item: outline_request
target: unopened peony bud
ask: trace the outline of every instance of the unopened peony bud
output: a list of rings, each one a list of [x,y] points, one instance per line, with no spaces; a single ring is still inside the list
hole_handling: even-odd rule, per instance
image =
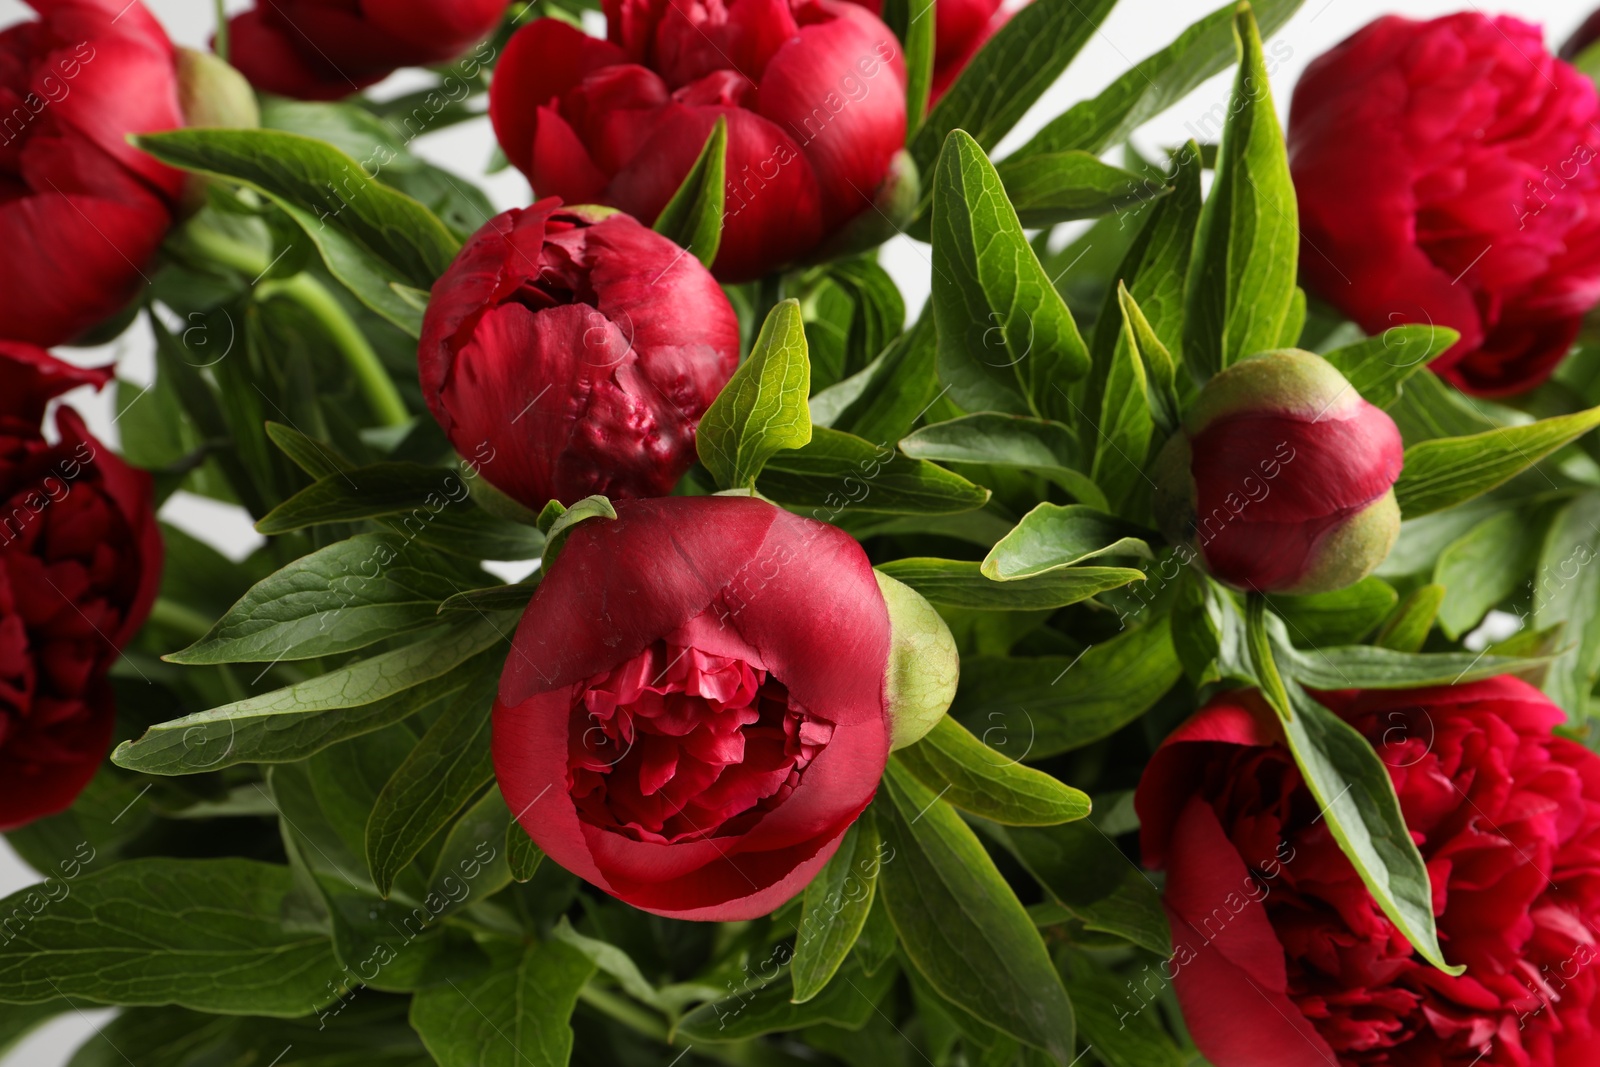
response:
[[[1301,594],[1334,590],[1356,582],[1381,564],[1397,537],[1400,515],[1392,487],[1401,470],[1403,450],[1399,431],[1386,413],[1367,402],[1331,364],[1308,352],[1290,349],[1264,353],[1236,363],[1210,380],[1157,460],[1153,503],[1164,532],[1173,543],[1191,545],[1213,577],[1244,590]]]
[[[473,236],[433,288],[419,347],[419,375],[426,402],[460,455],[504,493],[537,513],[552,497],[568,504],[595,493],[617,498],[666,495],[694,461],[697,421],[733,373],[740,355],[737,316],[719,286],[695,257],[622,213],[603,207],[565,207],[551,199],[498,215]]]

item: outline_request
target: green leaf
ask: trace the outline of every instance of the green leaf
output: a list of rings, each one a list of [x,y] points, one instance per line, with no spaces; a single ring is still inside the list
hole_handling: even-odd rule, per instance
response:
[[[1152,411],[1152,400],[1143,357],[1130,329],[1129,342],[1116,347],[1105,383],[1098,423],[1095,456],[1091,472],[1094,482],[1103,489],[1113,511],[1129,511],[1133,500],[1147,499],[1152,485],[1144,471],[1155,427]]]
[[[411,1023],[440,1067],[567,1067],[574,1039],[569,1020],[581,990],[595,970],[594,964],[575,948],[558,940],[530,944],[515,967],[497,968],[485,976],[418,991],[410,1009]]]
[[[814,998],[829,985],[857,941],[872,909],[880,865],[884,861],[882,844],[873,818],[869,811],[850,827],[833,857],[806,888],[791,966],[794,1003],[803,1003]]]
[[[901,456],[891,446],[876,446],[860,438],[839,431],[817,428],[807,446],[779,453],[766,462],[756,489],[768,498],[791,507],[816,509],[813,517],[828,519],[845,509],[896,514],[941,515],[967,512],[982,507],[989,499],[989,491],[933,463]]]
[[[1079,445],[1070,427],[1058,422],[1025,416],[983,412],[924,426],[898,442],[901,450],[906,456],[938,462],[962,462],[1031,470],[1051,480],[1084,504],[1104,509],[1104,494],[1082,470],[1089,465],[1090,457]]]
[[[1065,981],[1077,1015],[1082,1039],[1108,1067],[1186,1067],[1191,1061],[1179,1049],[1167,1031],[1158,1010],[1143,1014],[1153,1002],[1144,999],[1151,994],[1144,986],[1150,972],[1141,972],[1138,995],[1130,996],[1125,983],[1116,975],[1091,966],[1075,967]]]
[[[277,422],[268,421],[265,425],[266,436],[300,468],[316,480],[342,472],[353,470],[356,466],[329,443],[315,439],[295,429]]]
[[[1147,384],[1149,415],[1154,428],[1164,436],[1173,432],[1179,424],[1181,406],[1176,385],[1176,366],[1170,352],[1157,335],[1153,327],[1123,281],[1119,281],[1116,294],[1123,325],[1122,342],[1115,348],[1110,379],[1115,380],[1119,357],[1125,350],[1142,367]],[[1158,291],[1157,296],[1168,295],[1175,301],[1182,298],[1175,286],[1171,293],[1163,294]],[[1181,306],[1171,310],[1181,317]],[[1102,418],[1102,427],[1110,420]]]
[[[707,268],[711,267],[720,246],[725,200],[726,153],[728,137],[726,116],[719,115],[698,157],[672,197],[654,221],[654,230],[695,255]]]
[[[141,737],[121,743],[111,756],[116,765],[146,773],[168,775],[213,771],[242,762],[286,762],[301,759],[345,738],[373,731],[409,716],[427,704],[460,690],[477,669],[456,670],[505,639],[512,618],[490,618],[430,633],[419,641],[297,684],[149,727]]]
[[[1406,449],[1403,469],[1394,489],[1404,518],[1409,519],[1460,504],[1497,486],[1600,424],[1600,406],[1587,410],[1517,426],[1499,428],[1463,437],[1440,438],[1419,442]]]
[[[876,806],[885,840],[895,855],[880,871],[881,888],[905,954],[939,994],[991,1026],[1052,1055],[1061,1065],[1071,1062],[1074,1050],[1073,1010],[1044,944],[1027,913],[970,828],[930,790],[892,759],[880,787],[886,802]]]
[[[910,141],[910,150],[920,173],[928,174],[952,130],[966,130],[984,150],[992,149],[1052,84],[1089,39],[1114,4],[1114,0],[1038,0],[1017,12],[969,61]]]
[[[1040,504],[990,549],[982,564],[982,573],[998,582],[1012,582],[1039,576],[1104,555],[1130,555],[1148,560],[1153,557],[1137,526],[1082,504]]]
[[[1273,645],[1266,628],[1264,599],[1251,595],[1247,620],[1252,659],[1265,698],[1277,713],[1290,750],[1330,830],[1376,902],[1410,944],[1437,968],[1455,976],[1466,969],[1446,964],[1435,930],[1432,891],[1428,871],[1408,828],[1387,768],[1362,733],[1304,693],[1293,677],[1283,679],[1276,666]]]
[[[191,860],[161,857],[133,860],[80,877],[59,899],[46,900],[41,886],[24,889],[0,901],[0,914],[29,916],[25,924],[0,945],[0,999],[16,1003],[48,1002],[63,996],[106,1004],[139,1005],[175,1004],[205,1011],[277,1016],[307,1015],[334,999],[327,984],[340,976],[327,936],[285,930],[279,914],[292,883],[288,867],[240,859]]]
[[[989,831],[1012,852],[1052,899],[1090,929],[1114,935],[1166,958],[1171,955],[1170,934],[1159,894],[1147,876],[1089,819],[1043,828],[1016,827]]]
[[[1547,521],[1533,521],[1549,515],[1535,516],[1517,509],[1507,509],[1485,520],[1445,548],[1438,558],[1433,579],[1446,590],[1438,611],[1439,628],[1452,640],[1458,640],[1477,625],[1489,609],[1511,597],[1532,570],[1540,551],[1540,534],[1552,527]]]
[[[518,822],[513,820],[508,823],[505,846],[507,862],[513,880],[519,883],[526,883],[533,878],[542,862],[545,854],[532,840]]]
[[[1435,375],[1425,374],[1410,377],[1397,400],[1387,410],[1401,431],[1403,440],[1409,445],[1436,438],[1461,437],[1493,430],[1497,424],[1487,417],[1477,405]]]
[[[985,577],[977,562],[924,558],[906,558],[882,563],[877,569],[915,590],[931,603],[967,609],[1004,611],[1054,608],[1080,602],[1113,588],[1144,580],[1144,572],[1133,568],[1095,567],[1055,568],[1039,575],[1001,582]]]
[[[36,1029],[52,1018],[73,1010],[71,1005],[65,1000],[50,1000],[28,1005],[0,1005],[0,1057],[9,1051]]]
[[[526,606],[537,588],[539,573],[522,582],[469,590],[454,594],[439,603],[437,610],[440,614],[460,612],[476,614],[512,611],[521,612]]]
[[[935,64],[935,35],[934,0],[885,0],[884,10],[887,22],[892,7],[895,11],[903,11],[906,25],[902,27],[893,22],[889,23],[904,43],[904,55],[907,74],[907,139],[913,138],[927,116]]]
[[[700,458],[722,489],[750,487],[774,454],[786,449],[799,449],[812,440],[813,432],[807,400],[811,388],[807,348],[799,304],[793,299],[780,302],[768,315],[747,359],[743,362],[701,420],[695,441]]]
[[[1418,653],[1399,651],[1386,647],[1352,645],[1340,647],[1289,651],[1280,649],[1286,672],[1312,689],[1337,689],[1346,688],[1391,689],[1461,684],[1501,674],[1525,671],[1537,666],[1539,661],[1466,652]]]
[[[1442,585],[1431,583],[1415,589],[1397,608],[1373,640],[1375,646],[1402,652],[1415,653],[1421,650],[1434,623],[1447,590]]]
[[[896,968],[885,968],[868,977],[853,960],[847,963],[819,994],[802,1002],[793,999],[794,987],[786,975],[749,991],[752,976],[748,973],[744,981],[747,992],[702,1005],[686,1014],[675,1027],[674,1036],[695,1044],[739,1041],[826,1022],[856,1031],[870,1020],[897,977]],[[781,967],[781,948],[765,960],[751,965],[757,978],[761,969]]]
[[[512,882],[512,874],[505,854],[504,843],[510,827],[515,821],[497,785],[493,785],[459,817],[446,835],[428,882],[428,896],[443,903],[434,913],[441,918],[501,890]],[[469,891],[457,894],[464,884]]]
[[[600,495],[592,495],[578,500],[571,508],[565,508],[545,527],[545,543],[541,561],[541,572],[545,572],[556,559],[567,537],[576,525],[590,519],[617,519],[615,509],[607,497]]]
[[[935,366],[935,333],[930,310],[925,307],[922,315],[912,327],[889,343],[881,354],[856,375],[814,395],[809,403],[815,427],[829,427],[855,434],[875,444],[891,443],[904,436],[937,398],[938,388]]]
[[[1092,99],[1081,101],[1046,125],[1014,157],[1076,149],[1098,154],[1124,141],[1140,125],[1181,100],[1207,80],[1237,61],[1238,43],[1233,27],[1238,4],[1231,2],[1188,27],[1166,47],[1142,60]],[[1303,0],[1253,0],[1252,7],[1264,38],[1274,32],[1303,4]],[[1195,136],[1214,139],[1220,132],[1226,109],[1219,104],[1203,117]]]
[[[1595,564],[1600,548],[1600,493],[1589,492],[1579,496],[1559,512],[1549,526],[1540,555],[1534,597],[1533,624],[1539,631],[1561,623],[1560,651],[1550,665],[1544,681],[1545,692],[1567,712],[1571,722],[1581,721],[1593,707],[1592,691],[1600,658],[1600,570]]]
[[[390,533],[363,534],[325,547],[292,563],[252,587],[197,643],[163,658],[179,664],[200,664],[300,660],[350,651],[436,623],[437,604],[454,594],[463,578],[458,569],[426,550],[410,548],[406,539]]]
[[[1427,324],[1396,325],[1356,344],[1335,349],[1324,354],[1324,358],[1343,374],[1364,399],[1378,407],[1387,409],[1399,400],[1404,383],[1414,374],[1453,345],[1460,337],[1456,330]]]
[[[1313,646],[1352,644],[1361,640],[1389,616],[1398,599],[1395,589],[1380,579],[1370,576],[1355,584],[1336,591],[1302,596],[1271,596],[1268,603],[1287,623],[1289,633],[1299,644]]]
[[[466,686],[432,725],[378,793],[365,826],[365,857],[377,890],[387,896],[397,874],[419,854],[425,845],[492,779],[494,771],[490,750],[491,715],[499,674],[490,670]]]
[[[285,533],[321,524],[364,520],[422,510],[431,515],[452,504],[469,507],[469,490],[460,472],[410,463],[387,462],[326,475],[274,508],[256,523],[257,531],[268,535]]]
[[[991,410],[1072,421],[1075,407],[1062,386],[1089,371],[1089,354],[1069,310],[1028,243],[996,172],[977,142],[963,130],[951,132],[935,170],[932,226],[933,306],[938,335],[937,366],[954,402],[967,411]],[[1002,36],[1033,11],[1054,5],[1058,0],[1040,0],[1014,17]]]
[[[958,722],[946,716],[918,743],[897,751],[895,758],[920,782],[956,808],[1005,825],[1036,826],[1069,822],[1088,816],[1091,804],[1087,795],[1042,772],[1024,766],[983,743]]]
[[[1077,656],[1012,657],[979,655],[963,657],[959,690],[950,711],[986,744],[1012,760],[1037,760],[1082,747],[1113,733],[1149,710],[1178,680],[1182,672],[1173,644],[1170,617],[1163,615],[1087,649]]]
[[[1157,180],[1145,178],[1101,161],[1096,155],[1080,150],[1008,158],[995,166],[1022,226],[1030,228],[1047,227],[1063,222],[1107,215],[1132,205],[1155,200],[1170,193],[1170,187]]]
[[[1256,24],[1248,8],[1242,9],[1233,21],[1243,51],[1219,151],[1215,179],[1199,219],[1194,262],[1188,275],[1185,297],[1184,357],[1202,380],[1246,356],[1279,347],[1295,298],[1299,241],[1297,204]]]

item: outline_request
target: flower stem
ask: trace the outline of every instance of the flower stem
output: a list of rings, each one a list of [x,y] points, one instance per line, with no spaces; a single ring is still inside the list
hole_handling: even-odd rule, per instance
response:
[[[388,426],[403,426],[410,423],[411,417],[394,383],[366,338],[334,296],[314,277],[305,272],[285,279],[271,279],[256,286],[257,298],[264,300],[277,296],[294,301],[315,318],[344,356],[372,410],[382,424]]]
[[[216,17],[216,27],[214,41],[214,51],[217,56],[225,61],[229,61],[229,34],[228,21],[225,9],[225,0],[214,0],[214,6]]]

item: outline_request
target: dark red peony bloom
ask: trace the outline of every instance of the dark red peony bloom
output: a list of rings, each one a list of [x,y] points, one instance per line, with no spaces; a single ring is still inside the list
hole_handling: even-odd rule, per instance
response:
[[[1012,12],[1000,10],[1003,0],[935,0],[935,37],[933,78],[931,85],[931,102],[937,102],[975,54],[1011,17]],[[875,14],[881,14],[882,0],[854,0]]]
[[[499,23],[510,0],[260,0],[259,5],[229,19],[229,59],[260,91],[309,100],[337,100],[370,86],[401,67],[422,66],[452,62],[491,34]]]
[[[1551,735],[1564,713],[1534,688],[1509,676],[1478,683],[1418,690],[1329,693],[1319,698],[1369,738],[1389,768],[1406,820],[1430,870],[1439,936],[1447,959],[1468,969],[1451,978],[1422,961],[1379,909],[1333,838],[1284,745],[1273,714],[1253,691],[1221,694],[1168,738],[1146,769],[1136,797],[1145,862],[1167,871],[1165,898],[1177,952],[1166,964],[1197,1045],[1215,1067],[1587,1067],[1600,1061],[1600,760],[1579,744]]]
[[[1279,350],[1234,363],[1209,381],[1158,459],[1154,503],[1164,531],[1174,543],[1191,545],[1212,575],[1236,587],[1264,592],[1311,593],[1341,588],[1363,577],[1384,561],[1397,535],[1400,518],[1392,487],[1401,470],[1404,449],[1398,429],[1386,413],[1364,400],[1340,373],[1320,357],[1296,350]]]
[[[68,407],[56,409],[56,442],[46,441],[41,424],[49,399],[81,384],[103,385],[111,379],[110,369],[86,370],[72,367],[29,345],[0,341],[0,829],[9,829],[67,808],[94,774],[112,738],[116,709],[105,673],[144,620],[156,595],[163,550],[153,511],[151,478],[127,465],[87,432],[80,417]]]
[[[898,43],[883,23],[858,5],[834,0],[605,0],[610,40],[598,41],[556,18],[538,19],[516,33],[497,68],[490,95],[490,113],[499,141],[510,161],[527,175],[537,193],[576,202],[606,202],[649,222],[655,219],[687,175],[720,115],[728,121],[726,212],[714,273],[724,281],[747,281],[797,260],[864,211],[869,211],[905,138],[905,70]]]
[[[682,918],[736,921],[767,914],[809,883],[874,794],[891,745],[885,681],[892,641],[889,611],[865,552],[844,532],[749,497],[674,498],[618,502],[616,520],[590,519],[575,526],[521,621],[502,679],[494,719],[493,753],[500,788],[528,834],[559,864],[637,908]]]
[[[1486,395],[1518,393],[1544,381],[1570,347],[1583,314],[1600,299],[1600,133],[1596,133],[1597,95],[1589,79],[1546,52],[1539,28],[1511,17],[1488,18],[1474,11],[1423,22],[1385,16],[1311,63],[1295,89],[1287,138],[1304,239],[1301,260],[1307,284],[1372,334],[1401,322],[1433,323],[1460,331],[1460,341],[1430,366],[1465,391]]]
[[[143,274],[167,232],[185,177],[128,144],[126,135],[183,126],[173,47],[159,24],[138,0],[29,0],[42,18],[0,30],[0,247],[0,337],[47,345],[66,342],[127,306],[146,279]]]
[[[568,504],[593,493],[624,497],[666,495],[695,460],[695,432],[699,419],[738,366],[739,324],[726,296],[697,259],[626,215],[592,207],[563,208],[554,198],[498,215],[475,234],[433,288],[419,347],[419,376],[430,408],[458,452],[483,464],[483,472],[499,489],[536,510],[554,497]]]

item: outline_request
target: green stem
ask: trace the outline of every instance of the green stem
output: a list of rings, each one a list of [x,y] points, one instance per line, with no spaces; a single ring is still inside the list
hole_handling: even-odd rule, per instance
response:
[[[411,416],[393,381],[364,335],[337,300],[317,279],[305,272],[286,279],[271,279],[256,286],[257,299],[266,300],[276,296],[294,301],[315,318],[344,356],[372,410],[382,424],[388,426],[405,426],[411,422]]]
[[[152,605],[148,618],[149,622],[164,626],[188,637],[192,640],[197,640],[209,632],[212,623],[210,619],[191,609],[166,598],[157,598]]]
[[[229,36],[228,21],[225,9],[225,0],[214,0],[214,6],[216,18],[216,26],[214,42],[214,50],[216,55],[225,61],[229,61]]]
[[[580,1000],[609,1017],[648,1037],[664,1042],[668,1042],[669,1032],[667,1025],[658,1017],[628,1000],[588,983],[579,993]]]

